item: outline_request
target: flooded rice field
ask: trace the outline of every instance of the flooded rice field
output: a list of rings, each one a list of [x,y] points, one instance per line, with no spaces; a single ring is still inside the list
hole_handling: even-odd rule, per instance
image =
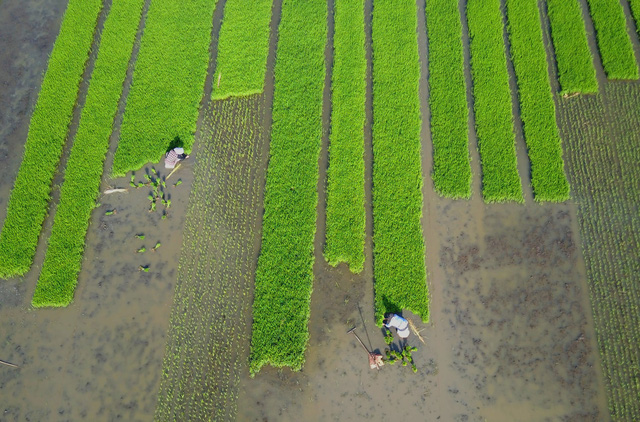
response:
[[[352,421],[397,418],[449,421],[600,421],[609,419],[603,373],[597,346],[580,235],[579,203],[536,204],[528,191],[524,205],[489,205],[482,203],[478,151],[473,147],[474,192],[470,201],[451,201],[435,196],[427,169],[431,168],[427,118],[423,123],[425,198],[423,223],[431,304],[431,321],[423,325],[416,316],[404,314],[417,325],[424,342],[412,335],[408,343],[419,348],[414,354],[418,372],[398,365],[369,370],[366,352],[348,331],[352,326],[369,349],[384,352],[383,333],[373,322],[373,288],[370,184],[367,188],[367,234],[365,270],[352,275],[345,266],[329,267],[321,256],[324,237],[324,176],[327,146],[325,137],[321,158],[314,290],[311,303],[310,342],[302,372],[266,367],[252,379],[248,371],[252,281],[259,247],[261,204],[268,145],[259,143],[269,126],[276,38],[272,36],[265,95],[242,101],[247,115],[233,107],[207,107],[200,122],[195,153],[166,182],[166,193],[173,202],[165,220],[159,212],[149,212],[148,188],[130,188],[128,179],[104,180],[102,188],[126,188],[127,192],[102,195],[88,231],[85,257],[74,301],[68,308],[35,310],[30,305],[56,205],[51,208],[32,270],[24,278],[0,281],[0,359],[19,365],[18,369],[0,365],[0,421],[132,421],[208,419],[251,421]],[[0,6],[1,59],[8,64],[0,73],[0,218],[4,218],[8,196],[14,180],[41,78],[67,2],[61,0],[3,0]],[[368,181],[371,174],[371,93],[369,89],[366,158]],[[136,182],[156,169],[162,178],[169,175],[162,165],[150,165],[134,174]],[[520,175],[527,181],[527,166],[520,134]],[[426,61],[426,35],[419,35],[424,70]],[[239,125],[253,128],[251,134],[230,130]],[[422,115],[428,115],[425,94]],[[421,94],[428,91],[424,77]],[[109,169],[113,147],[105,165]],[[225,162],[217,153],[228,153]],[[275,1],[276,17],[281,2]]]

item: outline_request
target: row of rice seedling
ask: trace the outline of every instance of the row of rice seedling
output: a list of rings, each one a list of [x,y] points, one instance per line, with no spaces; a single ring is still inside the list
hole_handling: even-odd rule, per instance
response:
[[[637,212],[637,205],[640,200],[640,140],[637,129],[640,124],[640,91],[637,86],[628,84],[605,84],[604,98],[595,96],[573,98],[559,102],[560,125],[563,137],[567,143],[567,164],[578,208],[578,215],[595,327],[604,374],[611,420],[640,420],[640,386],[637,381],[640,377],[640,287],[637,282],[637,275],[640,270],[637,252],[640,248],[640,217]]]
[[[596,33],[596,38],[603,66],[606,74],[609,79],[638,79],[639,75],[637,62],[636,62],[631,41],[627,32],[625,14],[619,0],[587,0],[589,5],[590,12]]]
[[[517,82],[521,116],[523,123],[524,136],[527,144],[529,157],[531,164],[531,181],[536,201],[566,201],[569,197],[569,186],[564,171],[563,151],[555,119],[555,105],[551,90],[545,48],[543,42],[538,4],[538,0],[507,0],[506,4],[512,61],[514,66]]]
[[[154,419],[160,421],[191,420],[235,420],[238,406],[237,399],[241,374],[246,373],[249,349],[251,289],[255,267],[255,246],[258,235],[256,229],[261,209],[260,192],[264,183],[264,146],[269,141],[263,128],[264,110],[264,95],[215,102],[206,113],[198,141],[197,158],[183,235],[183,242],[157,403]]]
[[[468,108],[466,96],[466,85],[464,73],[464,61],[462,41],[462,26],[457,2],[446,0],[434,0],[426,2],[426,16],[429,44],[429,82],[430,92],[429,96],[431,116],[431,131],[433,146],[433,180],[436,191],[441,195],[454,198],[469,198],[471,194],[471,172],[468,139]]]
[[[217,0],[153,0],[149,6],[139,52],[136,62],[132,85],[127,100],[118,148],[115,154],[112,172],[114,176],[122,176],[131,170],[138,169],[148,162],[158,162],[171,145],[182,144],[187,151],[191,150],[210,57],[209,51],[214,10]]]
[[[322,107],[325,71],[324,51],[327,37],[327,3],[322,0],[308,0],[304,2],[283,0],[276,62],[270,158],[265,189],[262,244],[256,272],[250,371],[254,375],[265,363],[277,367],[288,366],[295,370],[301,369],[309,336],[308,325],[313,277],[314,249],[314,238],[316,227],[318,164],[322,132]]]
[[[420,138],[421,122],[419,92],[420,69],[416,29],[417,19],[415,2],[382,0],[375,4],[372,20],[373,74],[373,190],[375,306],[376,324],[381,324],[385,312],[396,312],[407,309],[418,315],[426,322],[429,318],[429,302],[426,282],[425,249],[421,225],[423,199],[421,189],[423,182],[421,163],[421,142]]]
[[[474,107],[477,133],[483,176],[483,195],[486,202],[501,202],[510,201],[523,202],[522,186],[517,167],[511,98],[503,35],[503,26],[499,0],[469,0],[467,4],[467,15],[470,39],[471,67],[473,79]]]
[[[222,99],[232,96],[242,96],[263,92],[269,43],[270,25],[272,0],[253,0],[249,6],[245,0],[228,0],[225,5],[223,22],[221,27],[218,45],[216,69],[212,94],[212,99]]]
[[[79,87],[94,37],[94,33],[99,13],[102,9],[102,0],[70,0],[64,16],[60,31],[52,51],[36,105],[32,115],[22,163],[17,176],[9,202],[6,217],[0,237],[0,277],[4,278],[25,274],[31,265],[50,197],[51,184],[59,163],[78,93]]]
[[[565,95],[576,93],[594,93],[598,91],[598,86],[592,54],[588,45],[584,21],[582,17],[579,0],[547,0],[548,14],[558,71],[558,78],[560,85],[560,94]]]
[[[86,232],[99,190],[105,156],[108,149],[111,132],[139,23],[144,0],[113,1],[102,32],[99,50],[78,129],[65,171],[65,180],[61,188],[61,194],[44,262],[32,302],[34,307],[53,306],[67,306],[72,300],[82,262]]]
[[[347,262],[352,272],[359,273],[364,266],[365,217],[364,198],[364,133],[365,113],[366,67],[364,23],[364,0],[336,0],[335,7],[334,60],[332,78],[332,106],[328,177],[327,184],[326,234],[325,257],[330,264],[334,266],[341,262]]]

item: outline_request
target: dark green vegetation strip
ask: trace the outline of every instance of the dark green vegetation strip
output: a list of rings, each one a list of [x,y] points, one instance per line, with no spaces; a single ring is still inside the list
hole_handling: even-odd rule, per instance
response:
[[[118,148],[115,154],[112,172],[114,176],[121,176],[128,172],[139,168],[149,161],[158,162],[171,145],[182,143],[187,151],[191,150],[210,57],[209,51],[214,10],[217,0],[153,0],[150,5],[136,63],[131,90],[128,96]]]
[[[327,196],[327,215],[325,256],[329,263],[334,266],[341,262],[347,262],[352,272],[360,272],[364,265],[365,218],[364,197],[364,139],[366,72],[366,66],[364,24],[364,0],[336,0],[335,6],[334,63],[332,77],[332,107]]]
[[[533,190],[537,201],[548,201],[559,202],[569,199],[569,186],[564,173],[564,162],[562,156],[562,147],[555,119],[555,105],[551,91],[545,48],[543,42],[538,4],[538,0],[506,0],[509,27],[511,54],[517,81],[521,115],[526,143],[531,164],[531,174]]]
[[[640,216],[637,211],[640,200],[640,137],[637,130],[640,125],[640,87],[631,84],[609,83],[605,85],[604,99],[599,96],[579,97],[561,101],[559,105],[561,134],[567,145],[567,166],[578,208],[578,214],[594,319],[612,421],[635,421],[640,420],[640,330],[640,285],[638,281],[640,266],[638,255],[640,248]]]
[[[558,76],[561,90],[560,94],[587,93],[594,93],[598,91],[595,69],[591,52],[588,45],[584,21],[583,22],[579,0],[547,0],[548,13],[558,70]]]
[[[513,128],[512,107],[504,44],[502,18],[499,0],[469,0],[467,6],[467,15],[470,38],[471,65],[473,78],[474,104],[476,127],[483,174],[483,195],[486,202],[501,202],[510,201],[523,202],[522,187],[518,172]]]
[[[66,306],[72,301],[79,271],[81,267],[86,233],[91,213],[95,206],[114,117],[116,113],[143,6],[144,0],[114,1],[102,32],[98,54],[78,129],[65,172],[65,177],[45,259],[32,302],[34,307],[53,306]]]
[[[31,120],[23,158],[8,205],[7,214],[0,237],[0,277],[4,278],[25,274],[31,265],[50,197],[51,184],[59,163],[78,93],[79,87],[94,37],[94,33],[99,13],[102,8],[102,0],[70,0],[57,38],[50,57],[48,66]]]
[[[420,70],[416,29],[417,19],[415,2],[405,0],[401,1],[381,0],[375,4],[372,23],[373,71],[373,189],[375,308],[376,323],[381,324],[385,312],[395,312],[405,309],[411,310],[425,321],[429,320],[429,305],[426,281],[425,250],[421,226],[423,199],[421,189],[423,183],[421,160],[419,84]]]
[[[638,67],[635,58],[632,45],[626,27],[626,20],[623,9],[619,0],[588,0],[590,12],[596,32],[596,37],[604,69],[609,79],[638,79]]]
[[[426,2],[426,15],[429,44],[429,75],[431,122],[431,130],[433,145],[433,158],[434,162],[433,177],[435,188],[441,196],[456,198],[469,198],[471,194],[471,172],[468,139],[468,110],[464,72],[464,62],[462,40],[462,29],[457,2],[449,0],[432,0]]]
[[[277,367],[289,366],[295,370],[300,370],[304,362],[304,353],[309,338],[308,325],[313,277],[314,249],[314,236],[316,229],[318,162],[322,132],[322,105],[325,71],[324,52],[327,34],[327,3],[323,0],[283,0],[276,65],[270,157],[265,191],[262,244],[256,275],[251,353],[251,371],[254,375],[265,363]]]
[[[249,3],[245,0],[228,0],[225,5],[223,22],[218,45],[217,62],[212,95],[212,99],[222,99],[231,96],[240,96],[258,93],[263,91],[269,45],[271,10],[272,0],[254,0]]]
[[[255,268],[255,246],[258,239],[258,225],[261,208],[260,193],[264,185],[265,150],[268,139],[263,127],[264,113],[264,96],[252,96],[213,103],[212,110],[207,112],[198,141],[197,158],[185,225],[175,294],[155,416],[156,421],[231,421],[236,419],[239,380],[242,373],[246,373],[249,349],[251,290]]]
[[[640,35],[640,0],[628,0],[631,11],[636,24],[636,30]]]

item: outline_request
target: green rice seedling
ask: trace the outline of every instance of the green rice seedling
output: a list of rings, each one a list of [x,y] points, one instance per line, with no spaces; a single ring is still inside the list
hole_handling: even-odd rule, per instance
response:
[[[364,0],[337,0],[335,4],[334,63],[332,77],[332,103],[331,130],[329,150],[329,164],[327,178],[326,239],[324,254],[328,262],[333,266],[345,261],[352,272],[357,273],[362,271],[364,264],[365,222],[364,163],[364,140],[366,69],[364,22]]]
[[[24,274],[30,269],[50,197],[51,184],[59,163],[78,93],[79,85],[94,37],[94,31],[103,2],[99,0],[70,0],[62,22],[61,28],[52,51],[35,108],[32,114],[22,162],[10,196],[5,220],[0,236],[0,279]]]
[[[551,37],[553,42],[558,71],[558,78],[560,85],[560,94],[565,95],[576,93],[594,93],[598,91],[598,85],[592,55],[588,45],[585,24],[582,18],[580,5],[578,0],[547,0],[548,13],[551,30]]]
[[[512,60],[514,65],[518,87],[518,94],[525,138],[528,148],[528,153],[531,164],[531,178],[536,201],[545,201],[560,202],[569,199],[569,185],[565,176],[561,142],[555,120],[556,112],[550,84],[537,0],[506,0],[506,3]]]
[[[587,0],[589,5],[590,12],[596,32],[596,37],[604,69],[609,79],[638,79],[639,75],[638,70],[638,66],[634,54],[632,45],[626,27],[626,20],[622,6],[618,0]]]
[[[182,180],[180,178],[174,185],[174,187],[176,187],[182,184]]]
[[[146,248],[145,247],[141,247],[141,248],[137,250],[137,253],[142,253],[146,252]]]
[[[327,6],[324,0],[310,0],[303,2],[283,0],[275,74],[273,109],[273,122],[270,147],[270,157],[265,189],[262,244],[256,272],[251,349],[250,372],[254,374],[267,364],[277,367],[287,366],[299,371],[304,363],[304,354],[309,338],[308,326],[313,277],[314,249],[314,237],[316,226],[318,163],[322,132],[322,104],[325,69],[324,52],[327,34]]]
[[[426,280],[425,250],[420,219],[423,205],[420,131],[421,125],[419,91],[420,70],[416,29],[417,25],[417,16],[415,3],[408,1],[385,1],[376,2],[372,19],[373,81],[373,226],[375,293],[375,315],[377,324],[381,325],[385,313],[408,309],[418,315],[426,322],[429,318],[429,304]]]
[[[429,45],[429,97],[431,116],[431,131],[433,146],[433,171],[432,175],[436,191],[442,196],[454,198],[469,198],[471,194],[471,171],[468,138],[468,108],[467,104],[462,39],[462,28],[457,2],[449,0],[431,0],[426,2],[426,15]]]
[[[33,306],[66,306],[71,302],[81,267],[86,234],[93,205],[98,197],[100,182],[112,128],[138,27],[144,0],[133,0],[125,2],[116,2],[112,5],[103,30],[99,50],[79,125],[67,164],[59,202],[41,273],[32,300]]]
[[[137,239],[144,240],[145,237],[144,234],[136,234],[135,237]]]
[[[467,16],[470,39],[471,67],[473,79],[474,105],[477,135],[483,175],[483,197],[487,203],[508,201],[523,202],[522,186],[517,167],[510,87],[504,46],[502,17],[499,0],[469,0],[467,4]]]
[[[272,0],[253,0],[248,7],[246,0],[228,0],[225,5],[224,16],[219,38],[216,71],[213,81],[212,98],[216,100],[222,99],[232,96],[244,96],[263,92],[269,41]]]
[[[139,271],[148,272],[149,272],[149,268],[150,269],[148,265],[144,265],[139,266]]]
[[[117,211],[114,208],[113,210],[109,210],[105,212],[105,215],[108,216],[115,214],[116,214]]]
[[[153,248],[154,251],[158,249],[161,245],[162,244],[158,241]]]
[[[172,143],[181,143],[189,153],[193,143],[197,117],[208,66],[210,41],[214,10],[217,0],[155,0],[149,6],[139,52],[136,63],[131,90],[128,96],[118,147],[115,153],[112,171],[114,176],[123,176],[127,171],[138,169],[148,162],[158,162]]]

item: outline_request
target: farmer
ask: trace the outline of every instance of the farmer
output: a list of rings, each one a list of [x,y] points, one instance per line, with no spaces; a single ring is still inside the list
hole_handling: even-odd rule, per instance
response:
[[[184,154],[184,148],[176,147],[166,153],[165,158],[165,168],[169,169],[173,169],[177,163],[189,157],[189,155]]]
[[[388,328],[395,327],[398,335],[402,339],[407,339],[410,333],[409,324],[407,320],[400,316],[392,313],[387,313],[382,323]]]

